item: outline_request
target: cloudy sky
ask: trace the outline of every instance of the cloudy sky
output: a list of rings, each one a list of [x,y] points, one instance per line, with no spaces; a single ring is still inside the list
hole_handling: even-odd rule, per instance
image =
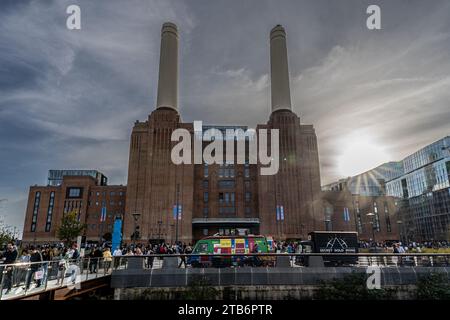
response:
[[[19,0],[0,0],[0,200],[0,214],[7,224],[22,227],[29,185],[45,184],[49,168],[94,168],[106,173],[111,184],[126,184],[130,132],[135,119],[144,120],[155,107],[157,84],[161,24],[166,21],[176,22],[180,31],[180,110],[184,121],[202,120],[209,124],[236,124],[253,126],[267,121],[270,108],[269,30],[276,24],[284,25],[287,32],[293,108],[304,124],[314,124],[318,136],[323,184],[360,170],[366,170],[385,161],[398,160],[421,147],[450,133],[450,1],[340,1],[188,0],[184,1],[118,0],[23,1]],[[371,3],[381,6],[382,31],[366,29],[366,9]],[[66,7],[77,3],[81,8],[81,31],[66,29]],[[348,153],[365,159],[350,165]]]

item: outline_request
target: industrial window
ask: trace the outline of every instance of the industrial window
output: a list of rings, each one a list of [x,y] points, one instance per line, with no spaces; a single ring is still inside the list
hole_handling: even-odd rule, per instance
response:
[[[386,224],[387,232],[392,232],[391,228],[391,224],[390,220],[389,211],[387,203],[384,203],[384,208]]]
[[[224,207],[219,207],[219,214],[235,214],[236,209],[234,208],[236,207],[226,206]]]
[[[245,200],[246,202],[250,202],[251,198],[251,193],[249,192],[245,192]]]
[[[67,190],[66,197],[69,198],[81,198],[82,196],[82,188],[78,187],[69,187]]]
[[[235,186],[235,181],[233,180],[222,180],[218,181],[218,184],[219,188],[234,188]]]
[[[51,227],[52,216],[53,212],[54,204],[55,192],[51,192],[49,202],[48,208],[47,215],[46,223],[45,232],[49,232]]]
[[[31,230],[31,232],[35,232],[36,230],[36,226],[38,213],[39,209],[41,193],[40,191],[37,191],[35,195],[35,199],[34,203],[32,219]]]
[[[204,192],[204,202],[207,203],[209,199],[209,195],[208,192]]]

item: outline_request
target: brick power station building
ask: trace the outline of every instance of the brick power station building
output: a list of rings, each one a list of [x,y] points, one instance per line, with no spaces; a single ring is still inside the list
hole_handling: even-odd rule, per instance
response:
[[[320,178],[317,140],[313,126],[300,124],[300,118],[292,111],[289,78],[285,29],[278,25],[270,32],[270,50],[272,110],[267,123],[258,125],[256,129],[279,129],[280,144],[280,165],[277,175],[260,175],[260,164],[187,164],[175,165],[171,160],[171,150],[176,142],[171,142],[171,134],[175,129],[182,128],[189,130],[193,139],[195,134],[193,123],[181,123],[178,107],[178,30],[174,24],[166,23],[162,27],[157,106],[149,116],[147,121],[135,123],[131,137],[124,230],[124,239],[129,239],[137,225],[142,241],[160,238],[189,242],[212,234],[251,233],[259,233],[280,238],[306,238],[308,232],[323,226],[316,224],[322,210],[320,202]],[[173,220],[178,206],[180,220]],[[237,127],[214,127],[220,130]]]
[[[57,240],[56,230],[64,213],[74,207],[78,210],[80,220],[87,224],[86,237],[91,240],[99,239],[102,233],[110,230],[113,219],[123,218],[123,240],[128,243],[137,229],[140,242],[160,240],[191,242],[206,236],[216,234],[258,233],[283,239],[306,238],[309,231],[325,229],[321,199],[320,172],[316,134],[312,125],[301,124],[299,116],[292,111],[285,30],[280,24],[273,28],[270,35],[271,101],[273,107],[266,123],[258,125],[256,129],[279,129],[279,169],[276,175],[260,175],[261,165],[248,162],[215,164],[174,164],[171,159],[171,150],[177,142],[171,141],[172,131],[181,128],[188,130],[192,138],[212,127],[222,131],[239,128],[245,131],[247,127],[237,126],[203,126],[200,133],[194,130],[194,123],[182,123],[178,107],[178,31],[176,25],[167,22],[162,27],[157,104],[146,121],[135,123],[131,135],[127,186],[110,186],[91,175],[85,176],[66,174],[58,185],[36,186],[30,188],[23,238],[24,242]],[[106,222],[99,219],[106,212]],[[202,140],[203,149],[209,144]],[[248,159],[248,140],[245,158]]]

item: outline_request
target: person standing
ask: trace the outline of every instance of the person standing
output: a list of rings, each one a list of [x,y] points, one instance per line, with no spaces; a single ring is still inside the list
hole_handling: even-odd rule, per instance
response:
[[[19,286],[21,283],[26,281],[27,267],[30,260],[29,250],[26,247],[24,250],[23,248],[21,255],[18,260],[18,262],[22,264],[21,266],[16,268],[16,273],[14,276],[14,280],[15,286]]]
[[[30,264],[30,269],[27,275],[25,290],[29,290],[32,278],[35,276],[36,272],[40,270],[41,264],[37,262],[42,262],[42,258],[41,254],[37,248],[33,246],[32,245],[30,249],[31,251],[30,260],[31,266]],[[38,277],[36,280],[36,288],[39,288],[41,284],[41,278]]]
[[[4,256],[4,264],[11,264],[15,263],[16,260],[18,255],[17,249],[15,248],[14,243],[8,243],[7,246],[6,250],[3,256]],[[9,293],[12,287],[12,282],[13,282],[12,278],[13,272],[13,266],[7,266],[1,268],[1,272],[3,273],[4,272],[4,268],[6,268],[6,273],[4,276],[4,287],[6,287],[6,291],[5,294]]]
[[[43,276],[42,281],[44,284],[44,286],[46,282],[48,277],[48,266],[51,259],[50,251],[48,247],[44,249],[43,249],[41,253],[43,264],[42,263]]]
[[[120,247],[117,247],[115,251],[113,252],[114,262],[114,269],[117,269],[120,263],[120,259],[122,258],[120,258],[122,255],[122,249],[121,251]]]
[[[103,250],[103,255],[104,267],[105,273],[108,273],[111,265],[112,257],[111,252],[109,247],[106,247],[104,251]]]

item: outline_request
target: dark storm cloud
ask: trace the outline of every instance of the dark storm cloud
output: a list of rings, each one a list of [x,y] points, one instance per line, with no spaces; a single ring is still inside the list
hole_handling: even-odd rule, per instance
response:
[[[233,1],[227,0],[165,1],[124,1],[0,1],[0,141],[1,163],[0,198],[9,198],[0,211],[13,224],[22,225],[29,185],[44,183],[49,168],[92,168],[102,170],[112,183],[126,183],[129,137],[134,120],[144,120],[155,107],[157,83],[161,24],[166,21],[176,22],[180,31],[180,109],[184,121],[202,120],[206,123],[253,125],[266,122],[270,112],[269,31],[277,23],[283,24],[287,30],[293,106],[303,123],[314,123],[318,135],[323,184],[340,177],[336,169],[336,158],[341,148],[342,139],[360,131],[367,132],[388,150],[392,160],[398,160],[422,146],[448,134],[450,90],[450,4],[445,1]],[[80,4],[82,12],[82,31],[70,31],[65,28],[66,8],[70,4]],[[382,9],[382,31],[370,31],[365,27],[366,9],[369,4],[379,4]]]

